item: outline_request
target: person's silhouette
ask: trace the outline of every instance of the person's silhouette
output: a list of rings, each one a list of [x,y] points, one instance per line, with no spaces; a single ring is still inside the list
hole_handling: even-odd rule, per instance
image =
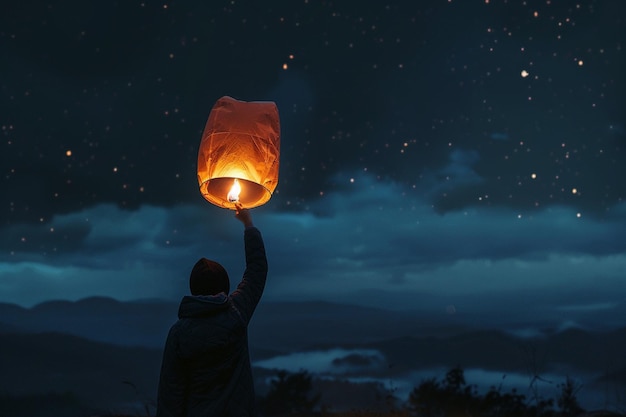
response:
[[[256,416],[254,387],[248,348],[247,326],[263,293],[268,268],[263,239],[260,232],[253,224],[249,211],[238,205],[235,217],[245,225],[244,237],[246,268],[241,281],[235,290],[229,294],[230,285],[228,274],[219,263],[202,257],[191,270],[190,281],[191,294],[182,298],[178,313],[179,320],[171,327],[165,343],[158,390],[157,417],[226,416]]]

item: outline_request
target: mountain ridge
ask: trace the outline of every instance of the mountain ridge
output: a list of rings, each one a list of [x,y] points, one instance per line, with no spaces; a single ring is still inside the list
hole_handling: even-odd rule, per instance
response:
[[[352,376],[393,380],[421,370],[455,367],[519,374],[533,368],[540,372],[564,374],[581,372],[593,379],[590,385],[602,383],[603,377],[612,384],[626,386],[625,373],[626,327],[607,331],[593,331],[572,327],[560,331],[552,327],[533,337],[518,337],[509,330],[466,324],[453,315],[443,315],[431,323],[432,316],[321,301],[317,302],[267,302],[259,305],[249,331],[252,363],[291,354],[345,349],[348,356],[332,360],[333,366],[368,363],[374,359],[358,352],[377,352],[390,365],[359,370],[357,365]],[[98,392],[112,392],[107,401],[116,404],[138,402],[137,394],[125,381],[129,381],[153,398],[157,383],[163,344],[170,326],[176,319],[178,303],[171,301],[126,302],[104,297],[90,298],[74,301],[57,300],[28,308],[0,302],[0,367],[5,373],[0,389],[12,395],[65,389],[91,401]],[[267,377],[272,369],[258,369],[257,374]],[[80,385],[94,385],[93,392]]]

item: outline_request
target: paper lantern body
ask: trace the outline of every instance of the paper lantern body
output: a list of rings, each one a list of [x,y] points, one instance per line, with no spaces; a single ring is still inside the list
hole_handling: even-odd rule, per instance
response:
[[[235,209],[235,202],[229,201],[228,195],[236,178],[241,189],[238,202],[245,208],[257,207],[267,202],[271,197],[278,183],[280,143],[280,126],[277,105],[273,102],[250,102],[240,101],[226,96],[219,99],[212,108],[203,133],[198,155],[197,175],[201,194],[209,202],[223,208]]]

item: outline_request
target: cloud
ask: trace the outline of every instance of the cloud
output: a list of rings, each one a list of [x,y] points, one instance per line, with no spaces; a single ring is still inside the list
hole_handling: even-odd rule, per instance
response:
[[[566,305],[558,307],[558,309],[563,311],[584,312],[591,312],[598,311],[609,310],[613,309],[619,305],[614,302],[603,302],[601,303],[589,303],[574,305]]]
[[[462,183],[482,182],[480,178],[472,168],[480,159],[479,153],[474,150],[455,149],[450,153],[448,165],[441,169],[441,174],[451,177]]]
[[[112,205],[98,205],[83,211],[56,217],[48,224],[35,227],[31,225],[13,226],[13,236],[26,236],[25,242],[38,241],[38,246],[24,246],[21,241],[4,243],[12,245],[8,254],[0,258],[0,272],[2,276],[3,301],[9,301],[30,305],[51,298],[76,299],[94,295],[105,295],[124,300],[149,297],[178,298],[187,290],[187,279],[191,266],[199,257],[212,254],[226,264],[241,264],[242,248],[232,242],[235,235],[241,236],[241,224],[235,234],[235,220],[228,231],[222,218],[233,213],[215,209],[209,216],[206,207],[182,206],[169,209],[149,206],[133,211],[122,210]],[[78,229],[80,233],[66,233]]]
[[[579,218],[572,209],[558,207],[519,217],[514,213],[496,209],[460,211],[437,215],[426,202],[406,196],[399,185],[383,182],[363,175],[354,177],[353,189],[348,189],[342,194],[331,193],[310,206],[311,212],[324,211],[327,215],[317,217],[310,214],[289,214],[273,213],[262,219],[269,240],[268,251],[274,260],[272,281],[268,285],[272,291],[288,296],[307,294],[312,297],[322,297],[330,292],[349,293],[356,289],[376,289],[406,291],[423,291],[435,294],[469,295],[527,290],[537,291],[562,289],[569,292],[573,288],[584,291],[587,286],[597,285],[607,290],[620,284],[620,270],[626,265],[623,222],[599,222],[592,219]]]
[[[554,208],[519,217],[510,212],[496,209],[476,209],[438,214],[418,195],[408,194],[400,184],[382,181],[363,173],[353,175],[340,192],[331,192],[311,203],[306,212],[285,212],[273,210],[272,203],[253,210],[253,216],[265,239],[270,267],[267,289],[268,298],[325,298],[367,290],[418,292],[454,296],[492,294],[515,291],[552,291],[563,287],[583,294],[590,288],[601,288],[607,293],[619,288],[626,262],[626,225],[618,219],[603,222],[579,217],[569,208]],[[49,224],[12,226],[2,241],[5,255],[0,258],[3,300],[30,304],[52,297],[75,299],[92,295],[108,295],[123,299],[151,297],[177,298],[186,292],[189,269],[199,257],[205,256],[220,261],[232,276],[240,276],[244,268],[242,227],[233,217],[233,212],[204,204],[198,205],[180,205],[168,208],[145,206],[133,211],[122,210],[112,205],[100,205],[81,211],[53,218]],[[20,235],[39,244],[29,246],[20,240]]]
[[[169,292],[168,297],[182,297],[185,287],[178,288],[172,284],[172,277],[178,272],[174,265],[166,270],[160,266],[140,260],[133,261],[128,259],[119,260],[109,259],[111,265],[107,268],[97,268],[71,265],[59,266],[50,266],[40,262],[0,263],[0,273],[3,278],[0,284],[0,291],[3,295],[1,302],[9,302],[26,306],[31,306],[40,302],[52,299],[76,300],[93,295],[109,296],[122,300],[142,298],[162,298]]]

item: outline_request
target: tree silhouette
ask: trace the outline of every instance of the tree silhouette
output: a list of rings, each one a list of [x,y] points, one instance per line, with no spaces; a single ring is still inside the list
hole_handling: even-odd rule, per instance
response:
[[[276,379],[271,380],[271,386],[267,395],[260,400],[260,407],[265,414],[273,416],[312,411],[319,401],[320,395],[314,395],[311,393],[312,389],[312,376],[306,371],[300,371],[293,374],[283,370],[277,372]]]
[[[409,408],[419,416],[430,417],[442,417],[450,415],[467,415],[472,409],[478,409],[479,401],[476,395],[475,386],[470,386],[466,384],[463,370],[459,367],[455,367],[448,371],[442,383],[438,382],[433,378],[425,381],[411,392],[409,398]]]
[[[566,381],[558,386],[561,388],[561,394],[557,401],[557,405],[558,405],[561,411],[561,415],[566,416],[575,415],[580,414],[583,410],[579,404],[576,396],[581,387],[571,378],[567,375]]]
[[[499,388],[492,387],[485,395],[478,395],[475,386],[466,383],[463,371],[459,366],[448,371],[442,382],[432,378],[424,381],[409,394],[409,410],[419,417],[443,417],[462,416],[485,417],[538,417],[575,416],[584,411],[578,404],[576,397],[578,388],[569,378],[562,386],[562,391],[558,403],[562,413],[557,413],[553,408],[553,400],[547,400],[540,397],[535,393],[530,405],[529,400],[514,389],[509,393],[502,393]]]

